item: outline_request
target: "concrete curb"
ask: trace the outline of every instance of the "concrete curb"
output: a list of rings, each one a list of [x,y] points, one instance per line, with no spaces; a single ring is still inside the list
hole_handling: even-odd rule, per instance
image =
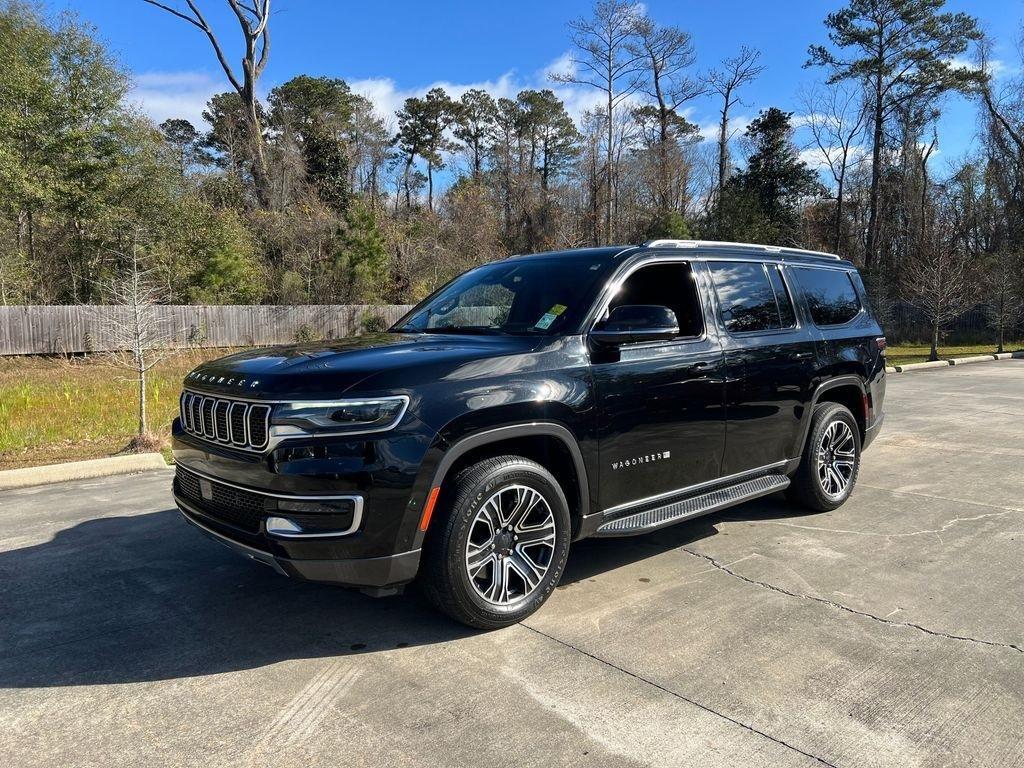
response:
[[[1010,353],[995,353],[966,357],[916,363],[894,366],[886,366],[886,373],[902,373],[925,369],[940,368],[961,365],[1012,359],[1024,359],[1024,350]]]
[[[0,491],[66,481],[133,473],[156,469],[167,469],[168,465],[160,453],[143,453],[117,456],[84,461],[0,471]]]
[[[997,359],[995,355],[991,354],[992,355],[983,355],[960,358],[955,358],[950,360],[950,365],[959,365],[982,362],[990,362]]]
[[[917,370],[936,368],[949,367],[951,363],[947,360],[941,360],[939,361],[932,361],[895,366],[894,365],[895,371],[900,373],[905,372],[911,372]]]

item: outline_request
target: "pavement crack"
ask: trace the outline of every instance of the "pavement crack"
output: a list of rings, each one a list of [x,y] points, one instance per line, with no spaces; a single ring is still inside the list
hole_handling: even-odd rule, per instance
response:
[[[1024,508],[1010,506],[1002,504],[987,503],[982,501],[954,498],[940,495],[900,489],[895,489],[881,486],[873,485],[869,483],[861,482],[858,487],[865,487],[890,493],[897,494],[915,496],[930,499],[936,499],[966,505],[971,505],[1008,511],[1011,512],[1023,512]]]
[[[889,539],[912,537],[924,535],[934,535],[939,536],[960,523],[976,522],[992,518],[1019,513],[1014,509],[1004,509],[997,512],[985,513],[968,517],[958,517],[948,521],[939,528],[917,530],[906,532],[889,533],[874,531],[866,531],[799,524],[775,520],[766,520],[758,521],[758,525],[771,525],[796,529],[866,537],[870,537]],[[747,522],[744,518],[722,517],[723,522]]]
[[[549,634],[524,622],[520,622],[520,626],[560,645],[665,693],[754,734],[830,768],[839,768],[835,764],[804,750],[738,719],[710,707],[641,675],[585,650],[578,646]]]
[[[867,612],[859,610],[820,596],[794,592],[760,580],[748,577],[733,570],[727,565],[721,563],[713,557],[691,550],[685,547],[679,548],[690,555],[706,561],[716,569],[746,583],[791,597],[824,604],[832,608],[890,626],[913,629],[928,635],[949,640],[1011,650],[1024,655],[1024,649],[1017,644],[981,639],[934,630],[912,622],[896,621]]]

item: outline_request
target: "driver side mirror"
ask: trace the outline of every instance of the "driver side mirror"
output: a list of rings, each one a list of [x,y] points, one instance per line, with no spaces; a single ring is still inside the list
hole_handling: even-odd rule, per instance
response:
[[[615,346],[634,342],[671,340],[680,334],[678,319],[674,311],[665,306],[651,305],[621,305],[612,310],[608,318],[591,331],[590,336],[595,341],[608,346]]]

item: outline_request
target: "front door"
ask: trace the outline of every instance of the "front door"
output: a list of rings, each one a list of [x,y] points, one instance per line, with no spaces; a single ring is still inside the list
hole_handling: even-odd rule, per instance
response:
[[[800,322],[781,269],[774,263],[713,261],[708,264],[717,297],[721,319],[726,332],[723,341],[727,373],[726,398],[728,423],[722,473],[726,476],[773,465],[791,458],[804,411],[810,400],[817,355],[816,334]]]
[[[725,427],[723,394],[724,360],[717,329],[708,308],[710,287],[704,265],[678,261],[647,263],[631,272],[603,315],[618,305],[635,304],[667,306],[677,314],[681,334],[673,340],[628,344],[614,350],[593,350],[592,367],[597,392],[599,435],[599,504],[604,511],[672,492],[719,477],[724,446]]]

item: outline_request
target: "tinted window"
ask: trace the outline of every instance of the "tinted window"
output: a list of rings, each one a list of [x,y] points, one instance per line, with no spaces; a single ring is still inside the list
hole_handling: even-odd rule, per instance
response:
[[[703,331],[702,313],[692,273],[688,264],[682,263],[653,264],[639,269],[628,277],[609,305],[609,312],[617,306],[628,305],[654,305],[667,307],[675,313],[680,329],[680,337],[699,337]]]
[[[729,331],[735,333],[762,331],[778,329],[792,325],[792,308],[784,288],[780,285],[782,295],[777,301],[776,292],[762,263],[734,262],[710,262],[709,266],[712,273],[724,323]],[[784,298],[787,315],[785,321],[779,308]]]
[[[848,273],[844,271],[809,268],[797,268],[799,280],[807,299],[812,319],[816,325],[835,325],[849,322],[860,310],[860,302]]]
[[[782,327],[791,328],[796,326],[795,315],[792,302],[781,273],[779,267],[774,265],[764,265],[775,295]]]
[[[572,326],[590,307],[603,275],[604,267],[599,261],[590,262],[574,259],[532,258],[499,262],[480,267],[463,274],[418,305],[395,326],[395,331],[428,333],[473,333],[554,334]]]

